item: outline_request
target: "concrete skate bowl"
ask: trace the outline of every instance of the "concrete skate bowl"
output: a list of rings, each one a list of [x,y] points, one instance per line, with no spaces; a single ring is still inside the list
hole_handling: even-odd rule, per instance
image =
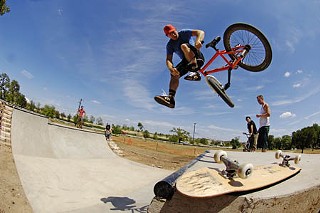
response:
[[[318,213],[320,209],[320,174],[319,169],[320,155],[312,154],[302,154],[302,159],[298,166],[303,169],[294,176],[284,181],[272,186],[260,190],[252,191],[248,193],[236,193],[208,198],[194,198],[183,195],[176,190],[171,199],[160,199],[156,197],[153,199],[149,207],[149,212],[152,213],[160,212],[171,213],[181,212],[186,213],[197,213],[220,212],[230,213],[231,212],[285,212]],[[235,159],[240,163],[247,163],[251,162],[255,165],[264,165],[268,163],[279,163],[282,159],[275,159],[275,152],[269,151],[265,153],[257,152],[253,153],[243,152],[227,152],[230,159]],[[226,167],[222,164],[214,163],[213,156],[216,151],[209,150],[196,159],[189,168],[187,168],[184,172],[195,170],[203,167],[207,167],[221,170]],[[168,180],[172,181],[172,177],[178,176],[173,173],[157,183]],[[292,152],[286,154],[294,155]]]
[[[13,155],[18,173],[24,190],[34,212],[48,213],[55,212],[146,212],[149,204],[153,197],[153,185],[160,179],[170,174],[171,172],[133,162],[120,157],[113,152],[109,147],[103,135],[87,131],[80,131],[77,129],[55,125],[50,123],[47,118],[18,109],[14,109],[12,116],[11,138]]]

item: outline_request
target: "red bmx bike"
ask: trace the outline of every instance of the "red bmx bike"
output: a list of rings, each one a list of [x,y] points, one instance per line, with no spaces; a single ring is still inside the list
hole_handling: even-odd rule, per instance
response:
[[[229,26],[224,32],[223,39],[225,50],[219,50],[216,46],[221,39],[219,36],[212,40],[212,41],[205,45],[206,48],[212,47],[216,52],[206,64],[199,70],[205,77],[207,83],[230,107],[234,107],[234,104],[225,91],[230,87],[231,81],[231,71],[237,69],[240,67],[246,70],[254,72],[259,72],[265,70],[270,65],[272,58],[272,49],[267,39],[261,31],[250,25],[243,23],[236,23]],[[228,70],[228,81],[224,86],[213,76],[209,74]],[[212,69],[208,67],[220,56],[226,63],[224,66]]]

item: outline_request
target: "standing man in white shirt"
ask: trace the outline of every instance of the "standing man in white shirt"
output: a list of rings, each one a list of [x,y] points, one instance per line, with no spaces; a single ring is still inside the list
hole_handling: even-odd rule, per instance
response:
[[[271,113],[269,105],[264,101],[264,99],[263,95],[258,95],[257,98],[258,103],[261,105],[261,109],[260,114],[257,114],[256,117],[259,118],[259,122],[260,126],[259,130],[258,143],[257,148],[262,148],[262,152],[266,152],[266,151],[268,148],[268,137],[270,126],[270,117]]]

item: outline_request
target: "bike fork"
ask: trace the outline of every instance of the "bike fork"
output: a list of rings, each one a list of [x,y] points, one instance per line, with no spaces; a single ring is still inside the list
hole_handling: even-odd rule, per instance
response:
[[[228,70],[228,82],[225,84],[223,89],[226,90],[230,87],[231,83],[231,73],[232,69],[231,66]]]

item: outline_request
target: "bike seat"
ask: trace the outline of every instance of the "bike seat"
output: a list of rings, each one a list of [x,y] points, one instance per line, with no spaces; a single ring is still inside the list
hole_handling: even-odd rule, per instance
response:
[[[207,48],[210,47],[215,48],[213,49],[217,50],[216,46],[217,44],[221,39],[221,38],[222,37],[218,36],[211,41],[212,42],[207,43],[205,47]]]

